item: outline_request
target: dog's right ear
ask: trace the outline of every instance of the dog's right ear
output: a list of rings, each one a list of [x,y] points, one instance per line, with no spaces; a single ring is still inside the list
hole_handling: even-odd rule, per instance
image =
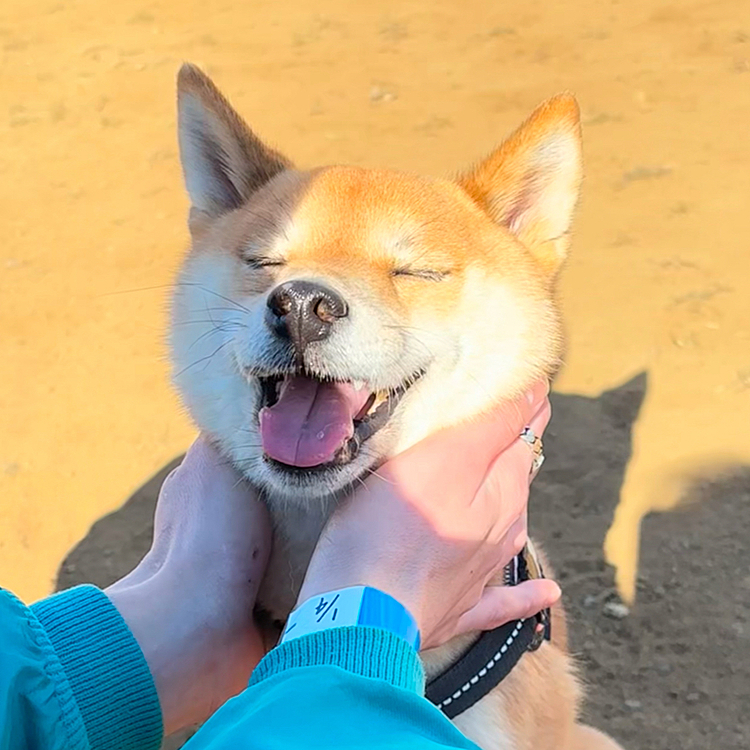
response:
[[[250,129],[208,77],[194,65],[184,64],[179,71],[177,82],[178,98],[178,124],[180,155],[186,187],[191,201],[191,224],[202,217],[214,217],[241,206],[252,193],[277,174],[292,165],[287,159],[261,142]]]

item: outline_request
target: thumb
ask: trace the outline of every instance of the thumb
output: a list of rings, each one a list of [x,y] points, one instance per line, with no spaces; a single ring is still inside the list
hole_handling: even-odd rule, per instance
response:
[[[485,589],[478,603],[460,618],[456,634],[494,629],[511,621],[525,619],[533,616],[542,610],[553,606],[560,598],[561,592],[557,583],[548,579],[535,579],[513,586],[490,586]]]

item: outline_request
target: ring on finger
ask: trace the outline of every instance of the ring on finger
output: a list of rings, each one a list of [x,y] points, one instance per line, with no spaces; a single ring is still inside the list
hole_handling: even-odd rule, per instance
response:
[[[543,449],[543,445],[541,437],[537,436],[531,427],[525,426],[520,437],[531,449],[533,456],[531,469],[530,473],[532,478],[536,476],[542,465],[545,459]]]

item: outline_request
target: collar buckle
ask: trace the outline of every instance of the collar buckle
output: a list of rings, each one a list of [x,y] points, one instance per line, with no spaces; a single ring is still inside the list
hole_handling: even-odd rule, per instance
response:
[[[525,574],[524,579],[527,580],[540,579],[545,577],[543,568],[537,552],[529,538],[519,557],[522,561]],[[534,651],[538,649],[545,640],[550,640],[551,636],[551,613],[549,609],[541,610],[535,617],[536,625],[532,639],[528,647],[528,651]]]
[[[546,640],[550,640],[551,636],[551,617],[549,609],[541,610],[535,617],[536,623],[534,633],[527,649],[530,652],[536,651],[542,644]]]

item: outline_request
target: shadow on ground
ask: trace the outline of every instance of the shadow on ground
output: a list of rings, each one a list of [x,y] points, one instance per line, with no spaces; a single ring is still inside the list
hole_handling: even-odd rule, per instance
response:
[[[646,381],[642,376],[596,399],[560,395],[553,400],[554,417],[545,440],[549,459],[534,486],[530,524],[534,533],[544,544],[562,585],[570,621],[571,648],[579,655],[584,678],[589,685],[585,719],[615,736],[629,750],[700,750],[750,747],[750,723],[746,720],[750,664],[750,467],[738,467],[732,475],[694,485],[676,511],[649,515],[642,521],[640,560],[636,605],[628,614],[615,594],[613,570],[603,562],[602,542],[613,516],[630,450],[630,431],[645,393]]]
[[[549,552],[564,590],[571,621],[572,648],[579,654],[589,689],[586,719],[617,737],[630,750],[704,750],[709,747],[735,748],[750,747],[750,729],[745,719],[747,687],[750,682],[750,570],[747,547],[750,536],[750,468],[720,481],[696,486],[680,510],[644,519],[642,531],[641,567],[636,608],[627,615],[615,594],[613,573],[603,560],[602,545],[614,513],[631,451],[631,432],[646,391],[647,380],[644,374],[597,398],[552,394],[554,418],[545,438],[547,461],[533,488],[531,528]],[[88,581],[104,587],[132,569],[149,548],[155,502],[161,482],[181,459],[177,459],[142,486],[119,510],[99,520],[63,562],[58,575],[57,589]],[[165,741],[165,750],[179,747],[187,734]]]

